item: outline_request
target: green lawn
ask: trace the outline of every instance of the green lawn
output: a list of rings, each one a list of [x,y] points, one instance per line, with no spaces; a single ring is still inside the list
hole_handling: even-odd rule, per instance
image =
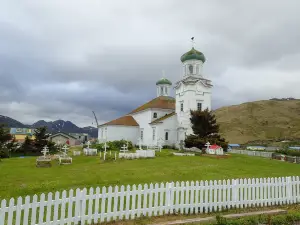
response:
[[[83,156],[73,157],[73,164],[60,166],[54,161],[52,168],[35,168],[35,157],[3,159],[0,163],[0,199],[21,196],[65,190],[73,188],[93,187],[107,185],[119,185],[162,182],[171,181],[182,181],[220,179],[237,178],[270,177],[281,176],[291,176],[300,174],[300,165],[283,162],[267,159],[242,155],[233,155],[229,158],[225,159],[219,159],[200,156],[191,157],[169,156],[168,151],[164,150],[161,155],[153,159],[125,160],[121,160],[114,162],[100,162],[99,157]]]

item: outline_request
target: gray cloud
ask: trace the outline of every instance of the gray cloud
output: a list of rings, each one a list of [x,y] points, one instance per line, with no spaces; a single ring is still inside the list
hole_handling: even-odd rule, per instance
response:
[[[298,11],[300,4],[297,0],[256,2],[242,1],[155,1],[144,2],[138,1],[62,1],[48,1],[27,2],[7,1],[0,5],[0,114],[10,116],[25,123],[32,123],[39,119],[52,120],[59,119],[70,120],[81,126],[93,124],[92,110],[96,111],[99,121],[104,122],[122,115],[156,96],[155,82],[162,76],[162,70],[166,71],[166,76],[174,83],[181,78],[181,69],[180,56],[190,48],[189,38],[195,35],[197,49],[203,52],[207,59],[204,68],[205,76],[213,81],[213,107],[217,108],[226,105],[274,97],[300,97],[296,85],[300,80],[298,75],[300,71],[299,63],[300,55],[298,22],[300,18]]]

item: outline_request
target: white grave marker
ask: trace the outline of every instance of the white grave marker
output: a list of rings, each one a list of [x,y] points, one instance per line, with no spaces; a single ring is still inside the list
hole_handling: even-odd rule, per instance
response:
[[[104,149],[106,153],[108,147],[109,147],[106,143],[106,141],[104,144]]]
[[[44,146],[43,150],[40,152],[42,153],[44,158],[46,158],[46,156],[49,151],[47,146]]]
[[[209,153],[209,149],[211,145],[208,141],[205,145],[207,147],[206,152],[207,153]]]
[[[68,149],[67,145],[64,145],[62,149],[64,151],[64,155],[67,156],[67,153]]]
[[[89,147],[91,144],[89,140],[87,143],[87,147],[89,150]]]

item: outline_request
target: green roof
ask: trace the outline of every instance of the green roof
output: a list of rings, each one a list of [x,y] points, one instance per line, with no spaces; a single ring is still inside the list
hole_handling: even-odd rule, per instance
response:
[[[162,78],[156,82],[156,85],[163,84],[173,85],[172,84],[172,82],[165,78]]]
[[[202,52],[198,51],[193,47],[191,50],[181,56],[181,58],[180,58],[182,62],[186,61],[187,60],[200,60],[204,63],[206,60],[204,54]]]

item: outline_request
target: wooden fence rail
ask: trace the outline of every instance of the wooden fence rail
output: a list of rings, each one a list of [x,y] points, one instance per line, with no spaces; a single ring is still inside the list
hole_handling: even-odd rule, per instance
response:
[[[214,212],[236,207],[241,208],[300,203],[300,180],[298,176],[296,177],[262,178],[252,179],[239,179],[225,180],[160,183],[152,184],[126,186],[121,186],[84,189],[79,189],[45,194],[17,198],[17,199],[12,198],[8,201],[4,199],[1,201],[0,210],[0,225],[20,225],[77,224],[87,224],[126,219],[132,219],[144,216],[154,216],[168,214],[176,212],[181,214],[202,213]]]
[[[241,154],[243,154],[251,156],[256,156],[268,158],[272,158],[272,154],[273,152],[256,151],[243,150],[239,150],[234,149],[230,150],[230,153]]]

